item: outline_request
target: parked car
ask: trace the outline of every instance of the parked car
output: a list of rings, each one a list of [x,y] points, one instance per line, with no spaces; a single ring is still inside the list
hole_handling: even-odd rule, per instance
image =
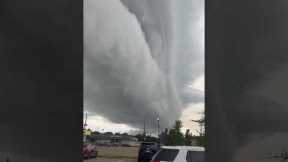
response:
[[[83,147],[82,154],[84,158],[84,159],[95,158],[97,157],[98,153],[96,149],[96,146],[92,144],[84,144]]]
[[[203,147],[187,146],[162,146],[158,152],[153,156],[151,161],[149,162],[203,162],[205,161],[204,156],[205,149]]]
[[[158,143],[154,142],[142,142],[140,146],[139,152],[138,155],[138,162],[149,162],[155,154],[158,151],[159,147]]]

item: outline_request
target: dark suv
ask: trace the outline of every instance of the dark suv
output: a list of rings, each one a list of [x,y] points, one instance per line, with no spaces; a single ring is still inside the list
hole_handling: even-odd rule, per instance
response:
[[[158,150],[159,148],[159,144],[155,142],[142,142],[139,150],[138,157],[138,162],[149,162],[154,155]]]

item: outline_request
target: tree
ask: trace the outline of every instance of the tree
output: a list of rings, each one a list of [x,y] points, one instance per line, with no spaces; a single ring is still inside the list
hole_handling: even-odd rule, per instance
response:
[[[170,145],[174,146],[177,145],[184,145],[185,143],[185,139],[183,133],[181,131],[182,126],[182,122],[180,120],[176,120],[174,125],[172,129],[171,128],[169,132],[167,144]]]
[[[175,123],[174,127],[173,127],[175,131],[180,132],[183,125],[182,124],[181,120],[176,120]]]
[[[205,128],[205,120],[204,111],[201,118],[202,119],[196,120],[190,120],[197,123],[198,123],[200,127],[199,134],[198,138],[197,136],[198,145],[201,146],[205,146],[206,139],[205,135],[205,131],[204,126]]]
[[[189,129],[187,129],[185,133],[185,144],[186,146],[190,146],[192,143],[192,132],[191,134]]]
[[[128,136],[128,133],[124,132],[126,133],[121,134],[124,136]]]

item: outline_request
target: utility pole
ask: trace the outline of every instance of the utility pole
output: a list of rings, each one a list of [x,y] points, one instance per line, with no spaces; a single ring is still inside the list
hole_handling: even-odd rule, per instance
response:
[[[84,135],[84,142],[88,141],[87,140],[86,133],[87,119],[87,112],[85,112],[84,126],[83,130],[84,134],[83,137]]]
[[[145,122],[146,122],[144,118],[144,124],[143,130],[144,140],[146,136],[146,123]]]
[[[85,112],[84,127],[84,130],[86,128],[87,124],[87,112]]]
[[[160,120],[159,115],[157,118],[157,127],[158,129],[157,130],[158,138],[160,138],[159,132],[160,128],[160,122],[159,124]]]
[[[157,114],[158,113],[154,112],[153,117],[153,124],[154,130],[153,130],[155,135],[157,136],[156,132],[157,134]]]

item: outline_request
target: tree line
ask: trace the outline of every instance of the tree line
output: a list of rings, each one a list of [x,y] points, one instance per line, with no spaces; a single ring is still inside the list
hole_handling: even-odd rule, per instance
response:
[[[203,133],[199,133],[197,136],[192,134],[188,128],[185,133],[184,135],[181,131],[182,126],[183,127],[182,123],[180,120],[176,120],[174,125],[171,129],[167,129],[167,127],[160,135],[160,141],[163,145],[176,146],[181,146],[185,145],[188,146],[193,145],[204,146],[205,144],[205,137]]]

